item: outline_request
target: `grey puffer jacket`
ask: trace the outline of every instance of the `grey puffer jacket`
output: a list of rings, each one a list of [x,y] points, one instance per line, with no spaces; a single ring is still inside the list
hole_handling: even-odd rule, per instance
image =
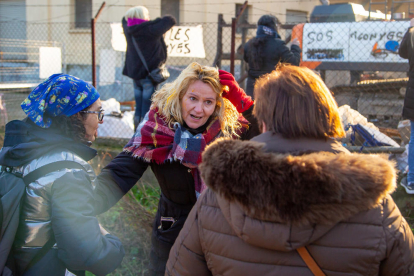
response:
[[[96,178],[94,171],[85,159],[89,159],[96,155],[96,151],[83,144],[77,143],[51,130],[41,130],[37,127],[20,121],[13,121],[6,126],[6,135],[5,144],[0,154],[0,165],[13,165],[15,169],[25,175],[42,166],[60,161],[74,161],[86,169],[61,169],[46,175],[29,184],[23,197],[24,202],[22,207],[19,226],[11,253],[15,262],[18,275],[22,274],[23,270],[50,238],[54,235],[56,243],[43,258],[30,268],[24,275],[65,275],[66,269],[77,271],[87,270],[97,275],[105,275],[113,271],[122,261],[124,254],[123,246],[118,238],[109,234],[102,236],[98,221],[95,216],[94,203],[94,191],[93,182]],[[20,133],[25,133],[24,139],[19,137]],[[16,162],[21,162],[25,164],[19,166]]]

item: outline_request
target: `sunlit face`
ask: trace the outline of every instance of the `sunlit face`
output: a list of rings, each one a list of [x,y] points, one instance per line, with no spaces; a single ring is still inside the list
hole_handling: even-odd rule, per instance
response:
[[[99,125],[103,123],[103,120],[99,121],[97,113],[88,113],[86,114],[86,118],[84,121],[84,125],[86,132],[85,137],[87,140],[92,142],[97,138],[98,134],[97,132]],[[100,111],[102,108],[102,104],[100,99],[99,99],[93,103],[88,111]]]
[[[205,124],[214,112],[216,107],[217,95],[209,84],[207,84],[199,80],[197,80],[189,86],[181,102],[181,108],[183,119],[189,128],[195,129]]]

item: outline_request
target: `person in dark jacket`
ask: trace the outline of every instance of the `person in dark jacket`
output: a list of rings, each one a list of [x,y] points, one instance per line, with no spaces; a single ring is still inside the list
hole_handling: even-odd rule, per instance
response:
[[[97,190],[97,201],[103,204],[96,207],[98,213],[106,210],[112,206],[135,185],[147,168],[151,167],[157,179],[161,189],[161,195],[153,227],[150,260],[150,270],[152,275],[164,275],[165,267],[170,249],[179,233],[190,211],[200,194],[206,187],[199,174],[198,167],[204,147],[219,137],[228,137],[244,139],[249,139],[255,135],[251,128],[247,129],[248,122],[243,118],[242,114],[251,114],[253,102],[238,85],[234,78],[231,74],[213,67],[202,66],[194,62],[183,71],[174,82],[166,84],[153,96],[153,105],[143,121],[138,127],[134,136],[119,155],[104,168],[98,177],[99,183]],[[224,90],[227,85],[228,91]]]
[[[299,41],[296,39],[292,40],[291,45],[291,49],[288,48],[277,32],[278,19],[272,15],[263,15],[258,21],[257,36],[249,40],[244,47],[244,60],[249,64],[246,93],[254,99],[253,91],[255,82],[257,78],[274,70],[276,65],[280,62],[288,63],[299,66],[301,50],[299,46]]]
[[[62,74],[54,74],[34,89],[21,105],[28,117],[23,120],[10,121],[6,126],[4,144],[0,152],[0,165],[11,167],[25,175],[40,167],[62,161],[69,161],[77,163],[79,168],[58,169],[41,177],[27,186],[23,199],[20,221],[11,254],[15,264],[15,275],[49,275],[64,276],[67,270],[76,271],[76,275],[82,275],[86,270],[98,275],[106,275],[119,266],[125,253],[120,240],[103,229],[95,216],[93,187],[96,176],[88,161],[95,157],[97,152],[89,146],[96,137],[99,124],[103,123],[103,112],[99,94],[90,84],[73,76]],[[47,242],[55,238],[55,244],[42,258],[29,268],[27,266]]]
[[[150,108],[151,102],[151,97],[158,83],[154,83],[148,76],[148,72],[142,62],[133,43],[134,38],[144,57],[150,72],[165,63],[167,58],[167,48],[163,36],[176,22],[175,18],[171,16],[165,16],[154,20],[150,20],[149,13],[145,7],[141,6],[137,6],[128,10],[125,16],[122,20],[122,24],[127,44],[126,56],[123,74],[133,79],[135,99],[136,103],[135,110],[134,124],[136,128]]]
[[[399,55],[403,58],[408,59],[409,63],[409,73],[408,71],[409,80],[407,85],[404,103],[402,116],[405,118],[410,120],[411,124],[411,132],[409,145],[408,160],[408,165],[409,169],[407,177],[401,181],[401,185],[405,188],[406,192],[410,194],[414,194],[414,19],[411,19],[410,23],[410,27],[407,31],[402,40],[399,50]]]
[[[320,78],[308,68],[281,64],[275,71],[258,79],[255,88],[255,102],[254,113],[262,125],[263,133],[249,141],[222,139],[214,142],[204,151],[200,168],[202,178],[209,188],[199,198],[170,252],[165,275],[224,275],[299,275],[303,276],[322,275],[336,276],[347,275],[367,275],[402,276],[414,275],[414,239],[412,231],[390,195],[396,188],[396,173],[393,163],[376,155],[352,154],[333,138],[345,136],[338,108],[329,90]],[[317,265],[308,267],[307,252]],[[315,266],[320,269],[319,273],[313,273]]]

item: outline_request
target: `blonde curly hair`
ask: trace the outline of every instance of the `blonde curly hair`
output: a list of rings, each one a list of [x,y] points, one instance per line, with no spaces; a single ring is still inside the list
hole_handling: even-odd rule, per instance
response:
[[[193,62],[185,69],[181,73],[174,82],[165,84],[162,88],[154,93],[152,97],[152,106],[157,107],[162,116],[163,116],[171,129],[176,121],[177,122],[183,125],[181,102],[190,85],[196,81],[199,80],[209,85],[217,95],[216,106],[215,110],[211,116],[219,119],[222,132],[225,137],[238,136],[237,132],[242,126],[239,121],[239,113],[231,102],[222,97],[223,87],[220,83],[218,69],[213,67],[206,66],[202,66],[196,62]]]

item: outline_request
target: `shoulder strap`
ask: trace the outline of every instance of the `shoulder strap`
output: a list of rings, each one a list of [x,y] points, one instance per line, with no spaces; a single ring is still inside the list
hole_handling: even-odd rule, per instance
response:
[[[150,73],[150,72],[144,57],[141,51],[135,38],[132,35],[132,40],[136,50],[142,62],[148,73]]]
[[[48,164],[36,169],[22,178],[26,186],[43,176],[47,174],[58,170],[67,168],[70,169],[81,169],[87,171],[82,165],[74,161],[70,161],[64,160],[66,161],[59,161]],[[41,259],[42,259],[47,252],[52,248],[56,241],[53,233],[51,238],[47,241],[45,245],[38,251],[34,257],[25,268],[23,274]]]
[[[310,254],[306,248],[307,247],[299,247],[301,248],[297,248],[297,251],[301,257],[313,274],[313,275],[318,276],[325,276],[325,273],[323,272],[315,261]]]
[[[45,245],[40,249],[34,257],[29,263],[24,270],[25,271],[21,274],[23,275],[35,264],[46,255],[47,252],[52,248],[56,241],[54,235],[52,234],[51,238],[47,241]]]
[[[34,170],[23,177],[23,180],[26,185],[26,186],[43,176],[47,174],[58,170],[67,168],[70,169],[81,169],[85,171],[87,170],[80,164],[74,161],[69,161],[65,160],[63,161],[59,161],[48,164]]]

